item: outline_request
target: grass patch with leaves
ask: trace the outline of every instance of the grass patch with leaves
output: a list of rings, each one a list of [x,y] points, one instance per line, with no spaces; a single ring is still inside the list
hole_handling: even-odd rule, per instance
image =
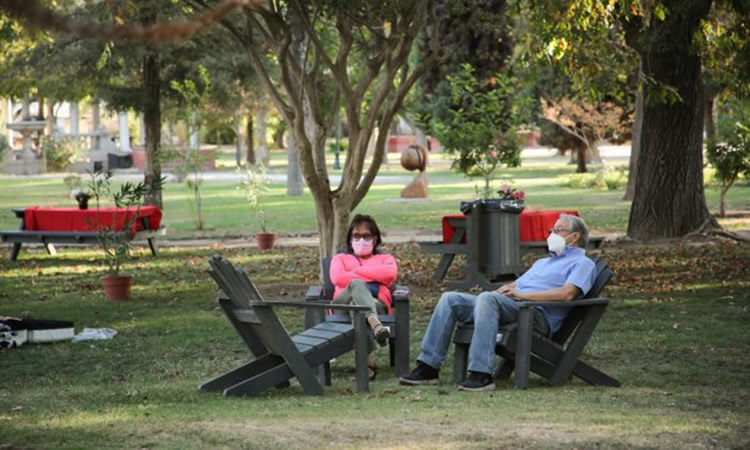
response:
[[[318,278],[316,248],[282,248],[263,253],[250,249],[164,250],[158,259],[141,252],[125,269],[137,275],[133,298],[124,302],[105,301],[98,281],[103,272],[96,255],[90,250],[70,250],[52,258],[35,249],[18,262],[0,261],[0,311],[6,315],[74,320],[76,327],[112,327],[120,333],[112,340],[25,346],[0,353],[4,375],[0,379],[0,447],[46,448],[139,447],[179,448],[356,447],[584,447],[747,447],[750,443],[750,378],[748,322],[750,302],[750,247],[737,245],[708,243],[678,246],[634,247],[605,247],[598,254],[609,262],[617,274],[605,293],[614,300],[586,351],[586,360],[622,381],[622,388],[591,387],[577,379],[553,389],[533,375],[528,391],[513,390],[511,382],[502,382],[496,392],[478,394],[457,392],[451,381],[450,356],[438,387],[420,389],[400,386],[386,364],[386,351],[378,352],[381,373],[368,394],[354,393],[352,356],[338,359],[334,365],[333,384],[322,397],[305,397],[296,382],[287,390],[271,390],[256,398],[237,399],[197,392],[198,384],[246,360],[248,352],[215,305],[216,289],[206,272],[208,257],[218,251],[245,268],[268,299],[301,299],[307,286]],[[412,288],[412,355],[416,357],[422,333],[443,286],[428,279],[438,257],[423,254],[415,243],[390,246],[400,262],[400,282]],[[282,320],[293,333],[302,327],[301,312],[281,309]]]

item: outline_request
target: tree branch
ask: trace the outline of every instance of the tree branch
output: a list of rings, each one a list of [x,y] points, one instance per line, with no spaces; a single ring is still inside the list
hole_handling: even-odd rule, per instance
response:
[[[11,15],[24,21],[32,27],[50,30],[61,33],[69,33],[80,37],[105,41],[132,41],[158,43],[165,43],[179,41],[190,37],[222,19],[226,15],[239,8],[244,7],[253,9],[258,7],[263,0],[224,0],[213,7],[195,16],[189,21],[163,22],[146,26],[142,26],[130,24],[110,24],[82,23],[74,19],[71,15],[58,13],[43,6],[39,0],[4,0],[0,5],[0,9],[6,10]]]

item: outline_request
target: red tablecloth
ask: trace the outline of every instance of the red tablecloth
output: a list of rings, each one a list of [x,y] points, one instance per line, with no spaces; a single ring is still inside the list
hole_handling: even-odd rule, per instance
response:
[[[128,222],[136,212],[136,208],[123,209],[103,208],[98,210],[94,207],[86,210],[75,208],[37,207],[31,207],[25,209],[25,229],[29,231],[96,231],[100,226],[120,230],[124,224]],[[143,206],[138,211],[139,217],[147,217],[151,229],[156,231],[159,227],[162,215],[161,211],[156,206]],[[143,225],[139,219],[135,221],[134,231],[143,230]]]
[[[577,211],[571,210],[556,210],[528,211],[524,210],[520,215],[520,242],[539,241],[543,241],[547,239],[549,233],[549,229],[554,227],[555,222],[558,220],[560,214],[564,213],[577,216],[579,215]],[[444,216],[442,220],[443,240],[445,243],[449,243],[455,231],[454,228],[450,226],[449,219],[466,219],[463,214],[452,215]],[[465,238],[461,240],[461,243],[466,243]]]

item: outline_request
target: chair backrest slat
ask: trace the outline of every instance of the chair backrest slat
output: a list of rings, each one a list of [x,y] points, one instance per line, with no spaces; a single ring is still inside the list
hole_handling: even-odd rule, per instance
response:
[[[332,256],[326,256],[321,262],[322,271],[323,275],[323,290],[321,294],[321,300],[333,300],[333,295],[335,291],[335,287],[331,279],[330,274],[330,267],[332,259]]]
[[[606,262],[598,259],[594,259],[596,267],[596,277],[592,287],[584,298],[596,298],[600,297],[601,292],[613,275],[613,273],[609,268]]]
[[[606,262],[596,259],[592,259],[595,263],[596,277],[592,287],[583,298],[586,299],[600,297],[603,289],[613,276],[613,272],[609,268]],[[573,308],[566,317],[559,331],[551,338],[556,342],[563,345],[579,325],[585,312],[584,308]]]
[[[250,300],[255,301],[264,301],[260,292],[257,288],[255,284],[250,279],[245,271],[238,267],[235,270],[240,281],[244,288],[244,292],[246,293]]]
[[[249,301],[264,301],[257,288],[242,269],[236,268],[227,260],[215,254],[209,262],[211,267],[209,273],[224,292],[237,307],[246,308],[250,307]]]

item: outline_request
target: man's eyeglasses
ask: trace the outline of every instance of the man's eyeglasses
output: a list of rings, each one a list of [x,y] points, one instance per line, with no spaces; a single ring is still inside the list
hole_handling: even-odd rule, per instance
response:
[[[561,228],[550,228],[549,230],[549,234],[556,233],[554,234],[558,234],[562,232],[568,232],[569,234],[570,230],[569,229]]]
[[[373,234],[368,233],[364,234],[354,233],[353,232],[352,237],[355,240],[362,240],[369,241],[373,240],[374,236]]]

